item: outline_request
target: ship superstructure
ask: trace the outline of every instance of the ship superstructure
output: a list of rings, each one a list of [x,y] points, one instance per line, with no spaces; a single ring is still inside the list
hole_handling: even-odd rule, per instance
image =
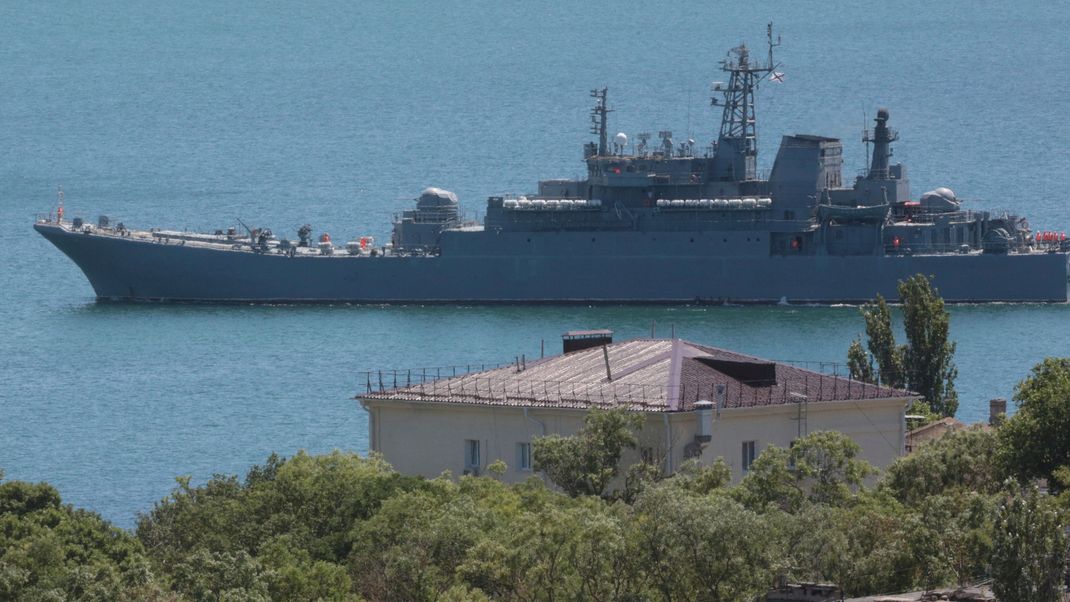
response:
[[[1024,217],[965,209],[953,191],[941,187],[913,199],[905,166],[892,162],[892,143],[899,138],[883,108],[861,138],[872,147],[869,167],[845,185],[841,140],[815,135],[784,135],[768,178],[759,175],[755,95],[761,81],[779,76],[772,52],[777,45],[769,26],[765,61],[756,61],[745,44],[732,49],[720,65],[729,79],[713,86],[713,105],[723,109],[717,141],[699,150],[694,140],[675,141],[672,132],[639,133],[634,143],[624,134],[608,135],[608,90],[593,90],[592,131],[598,139],[583,146],[586,179],[540,181],[536,194],[489,198],[483,223],[462,221],[455,194],[430,187],[416,200],[416,208],[396,217],[391,242],[380,247],[367,237],[339,246],[328,238],[313,242],[310,227],[302,228],[297,243],[252,229],[201,234],[157,230],[133,231],[102,218],[96,225],[43,218],[34,226],[81,267],[101,299],[192,301],[459,302],[792,302],[817,303],[865,301],[879,293],[894,299],[896,282],[917,273],[928,274],[948,301],[1066,301],[1070,245],[1062,234],[1032,232]]]

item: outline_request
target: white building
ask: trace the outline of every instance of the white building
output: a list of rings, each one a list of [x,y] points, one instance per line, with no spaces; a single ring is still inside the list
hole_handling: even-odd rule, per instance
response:
[[[366,393],[357,397],[369,413],[370,446],[402,473],[434,477],[444,472],[477,474],[499,458],[509,466],[504,479],[519,482],[532,474],[532,439],[549,434],[571,435],[580,428],[587,409],[622,407],[646,414],[646,423],[639,434],[640,450],[621,461],[630,464],[643,457],[671,472],[689,457],[708,463],[724,457],[737,480],[767,445],[787,447],[797,438],[819,429],[844,432],[862,447],[862,457],[882,469],[904,452],[905,410],[917,396],[908,392],[855,381],[677,339],[638,339],[613,343],[611,331],[584,331],[565,334],[563,355],[428,381],[410,373],[388,375],[384,385],[370,378]]]

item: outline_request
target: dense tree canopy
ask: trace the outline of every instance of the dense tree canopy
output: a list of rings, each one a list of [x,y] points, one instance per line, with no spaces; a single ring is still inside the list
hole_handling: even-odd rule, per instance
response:
[[[997,464],[997,436],[995,432],[981,427],[972,427],[951,432],[939,439],[923,444],[912,453],[896,460],[886,471],[881,482],[882,488],[901,502],[913,505],[923,503],[926,497],[971,492],[990,494],[998,492],[1002,486],[1002,473]]]
[[[110,525],[96,514],[62,505],[59,493],[50,485],[13,481],[0,483],[0,600],[131,600],[154,599],[161,595],[141,544],[129,534]]]
[[[1070,493],[1048,497],[1015,482],[1050,473],[1064,486],[1070,482],[1070,466],[1056,453],[1043,459],[1057,466],[1014,463],[1007,453],[1028,432],[1060,442],[1056,429],[1070,391],[1070,362],[1053,359],[1040,365],[1018,388],[1019,411],[998,430],[966,429],[925,445],[897,461],[876,479],[853,441],[838,433],[816,432],[800,439],[789,449],[767,447],[736,485],[725,462],[685,462],[674,476],[628,470],[642,478],[623,495],[605,491],[639,425],[628,413],[597,413],[578,435],[560,438],[584,460],[577,465],[573,489],[548,485],[538,477],[510,486],[491,476],[425,479],[400,475],[380,458],[341,453],[272,457],[242,478],[220,474],[200,486],[180,477],[173,493],[139,518],[135,537],[90,513],[63,505],[56,490],[45,484],[0,481],[0,599],[213,601],[296,600],[750,600],[767,590],[777,578],[837,583],[851,596],[963,584],[991,577],[1005,599],[1047,600],[1060,578],[1066,551],[1063,529]]]
[[[1034,488],[1023,491],[1015,490],[1000,508],[996,520],[993,546],[992,565],[995,592],[1001,600],[1029,600],[1033,602],[1055,602],[1061,599],[1060,593],[1063,574],[1065,572],[1067,543],[1063,528],[1064,523],[1053,501],[1042,497]]]
[[[1054,486],[1057,482],[1053,475],[1058,468],[1070,465],[1070,358],[1048,358],[1033,368],[1030,376],[1017,385],[1014,399],[1017,405],[1017,412],[1000,427],[1000,459],[1008,471],[1024,478],[1047,478]]]

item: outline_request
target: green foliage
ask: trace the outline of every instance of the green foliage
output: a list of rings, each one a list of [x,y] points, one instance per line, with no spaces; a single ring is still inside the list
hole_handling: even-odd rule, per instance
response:
[[[953,362],[956,343],[949,341],[949,329],[950,317],[937,290],[932,287],[929,278],[918,274],[898,284],[898,292],[903,305],[903,317],[905,333],[908,343],[903,350],[903,365],[905,369],[905,381],[910,389],[920,394],[929,404],[935,412],[944,416],[954,416],[958,406],[957,394],[954,386],[957,370]]]
[[[781,521],[789,575],[798,580],[836,583],[852,596],[884,592],[908,591],[919,584],[925,560],[916,554],[907,536],[920,522],[915,515],[892,501],[862,495],[850,505],[834,506],[819,504],[806,504],[795,514]]]
[[[62,505],[58,492],[49,485],[11,481],[0,483],[0,600],[123,600],[150,599],[160,595],[141,544],[128,534],[110,525],[96,514]]]
[[[343,567],[353,547],[348,534],[360,520],[371,517],[385,500],[401,492],[425,486],[421,479],[399,475],[378,457],[365,458],[338,452],[315,457],[302,453],[288,460],[273,455],[265,465],[252,467],[243,483],[233,476],[217,476],[201,487],[192,486],[188,477],[178,478],[178,487],[138,521],[137,534],[161,573],[171,573],[175,590],[193,599],[232,599],[251,600],[272,598],[341,600],[350,599],[352,586]]]
[[[903,308],[903,320],[907,341],[907,345],[897,345],[892,327],[890,310],[884,298],[878,294],[875,300],[860,309],[865,322],[868,349],[877,367],[875,376],[871,360],[857,338],[848,349],[848,367],[852,378],[872,383],[876,375],[883,385],[898,388],[907,388],[920,394],[934,413],[943,416],[954,416],[958,406],[957,394],[954,386],[957,370],[953,362],[956,343],[949,341],[950,314],[946,311],[943,300],[925,275],[919,274],[898,283],[898,292]]]
[[[854,492],[862,488],[863,480],[876,471],[869,463],[857,457],[861,450],[859,445],[840,432],[822,431],[810,434],[796,441],[789,451],[772,445],[763,451],[753,464],[736,492],[737,498],[752,508],[760,508],[771,504],[786,512],[796,512],[805,502],[821,504],[840,505],[850,500]]]
[[[999,458],[1006,470],[1020,479],[1047,478],[1053,484],[1057,483],[1053,473],[1060,467],[1070,465],[1070,358],[1048,358],[1033,368],[1029,377],[1017,385],[1014,399],[1019,409],[999,427]]]
[[[718,458],[708,465],[703,465],[696,460],[689,460],[683,463],[671,480],[670,484],[700,495],[705,495],[724,488],[731,482],[731,469],[723,458]]]
[[[502,459],[498,459],[486,466],[488,474],[494,478],[501,479],[508,469],[507,465]]]
[[[570,496],[588,495],[601,496],[618,472],[621,455],[625,449],[635,449],[637,442],[635,432],[643,426],[643,414],[616,409],[610,410],[592,410],[585,417],[584,425],[576,435],[570,436],[551,435],[534,439],[533,445],[534,467]]]
[[[348,555],[349,547],[345,535],[356,520],[370,516],[384,499],[401,489],[418,486],[421,480],[400,475],[377,457],[365,459],[339,452],[313,457],[303,453],[273,467],[253,467],[244,485],[234,476],[216,476],[202,487],[192,487],[188,478],[179,478],[177,487],[169,497],[159,502],[149,514],[139,517],[137,535],[153,556],[165,565],[174,564],[198,548],[232,554],[242,551],[255,554],[261,545],[277,535],[288,534],[309,552],[313,560],[339,561]]]
[[[680,495],[671,488],[663,487],[646,492],[635,504],[635,527],[653,590],[664,600],[704,600],[731,601],[751,599],[768,588],[772,580],[776,551],[770,531],[760,516],[725,496]]]
[[[207,602],[221,600],[239,602],[268,602],[269,595],[265,570],[259,562],[243,551],[232,554],[224,552],[211,552],[205,549],[199,549],[171,568],[171,573],[175,591],[196,602]]]
[[[863,346],[860,338],[856,337],[852,342],[848,350],[847,359],[847,363],[850,377],[854,380],[871,383],[876,383],[876,377],[871,356],[867,352]]]
[[[865,460],[858,458],[862,447],[842,433],[831,431],[814,432],[796,441],[788,454],[797,480],[807,485],[809,489],[809,500],[814,503],[835,505],[843,503],[852,495],[853,491],[861,487],[864,479],[876,472],[875,468]]]
[[[878,294],[874,302],[866,305],[860,310],[865,322],[868,348],[877,365],[877,374],[881,383],[885,386],[900,388],[906,385],[904,361],[905,349],[896,343],[891,323],[891,312],[883,296]]]
[[[908,430],[913,430],[940,420],[944,417],[934,411],[930,405],[926,401],[919,399],[915,399],[911,404],[906,413],[914,418],[907,418],[907,426]]]
[[[1062,521],[1052,500],[1042,498],[1035,488],[1024,491],[1015,490],[999,510],[996,520],[992,556],[993,589],[1000,600],[1029,600],[1033,602],[1053,602],[1060,600],[1061,578],[1065,569],[1067,544]]]
[[[910,454],[899,458],[886,470],[879,486],[904,504],[917,505],[930,496],[959,494],[971,491],[990,495],[998,492],[1002,485],[1001,472],[997,464],[998,436],[991,430],[975,427],[948,433],[940,438],[922,445]]]
[[[814,432],[785,449],[770,446],[757,458],[740,484],[730,486],[731,471],[722,459],[706,465],[691,459],[670,476],[643,462],[628,469],[624,491],[606,496],[605,489],[641,422],[635,413],[597,413],[569,445],[584,460],[570,467],[583,495],[565,495],[549,488],[537,477],[512,486],[492,477],[422,479],[400,475],[380,459],[338,453],[321,456],[272,457],[242,478],[218,475],[199,487],[180,477],[174,492],[139,519],[136,539],[91,514],[63,506],[56,491],[47,485],[0,482],[0,599],[213,601],[502,600],[752,600],[764,593],[779,574],[800,581],[836,582],[852,597],[966,583],[994,575],[1003,599],[1044,600],[1058,581],[1065,550],[1059,507],[1070,506],[1070,492],[1056,499],[1005,489],[999,480],[1003,435],[980,429],[960,430],[928,444],[892,465],[874,490],[862,486],[874,469],[859,457],[859,446],[840,433]],[[1034,404],[1060,395],[1069,365],[1041,365],[1019,388],[1020,398]],[[1070,466],[1053,471],[1060,484],[1070,483]]]
[[[953,493],[933,495],[916,504],[917,515],[923,519],[911,535],[911,542],[918,556],[926,558],[925,586],[934,586],[949,583],[964,585],[981,581],[988,575],[989,562],[992,552],[992,537],[994,518],[999,505],[999,494],[987,494],[960,490]]]

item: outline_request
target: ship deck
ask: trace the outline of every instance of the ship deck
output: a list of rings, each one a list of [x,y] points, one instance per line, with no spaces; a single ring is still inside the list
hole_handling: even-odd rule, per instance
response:
[[[250,234],[242,235],[204,233],[153,228],[148,230],[102,226],[86,223],[77,229],[72,221],[38,218],[37,225],[59,228],[71,234],[81,233],[87,236],[120,239],[149,244],[184,246],[220,251],[256,254],[273,254],[308,257],[332,257],[363,258],[379,256],[390,253],[389,247],[375,247],[372,242],[361,246],[360,239],[339,244],[332,242],[329,248],[320,248],[321,243],[314,242],[307,246],[299,246],[295,241],[288,247],[279,239],[272,237],[266,241],[266,249],[256,245]]]

